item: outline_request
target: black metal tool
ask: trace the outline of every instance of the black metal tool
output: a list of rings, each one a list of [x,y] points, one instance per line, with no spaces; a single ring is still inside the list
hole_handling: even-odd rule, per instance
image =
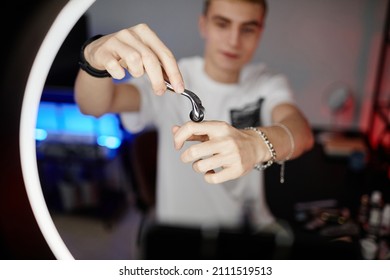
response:
[[[197,95],[191,91],[190,91],[186,89],[180,94],[186,97],[191,101],[192,109],[189,115],[191,120],[195,122],[201,122],[204,118],[205,109],[203,106],[201,101]],[[169,82],[165,81],[168,90],[175,92],[172,86]]]

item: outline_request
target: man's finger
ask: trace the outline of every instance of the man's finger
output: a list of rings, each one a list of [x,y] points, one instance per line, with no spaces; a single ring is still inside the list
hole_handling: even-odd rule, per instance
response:
[[[207,122],[198,123],[192,122],[188,122],[182,126],[178,129],[177,130],[174,135],[174,141],[176,149],[180,149],[184,144],[187,140],[195,141],[192,139],[196,139],[203,142],[209,140],[216,132],[215,127],[211,124]]]
[[[212,155],[217,154],[219,153],[217,145],[213,143],[207,142],[205,142],[191,146],[183,152],[181,156],[181,160],[186,163],[191,162],[208,157]]]
[[[133,30],[142,38],[144,43],[156,54],[169,80],[176,92],[180,93],[184,91],[184,82],[176,60],[174,56],[167,46],[163,43],[155,33],[145,24],[141,24],[136,26]]]
[[[232,168],[224,168],[220,171],[216,172],[207,172],[204,176],[205,181],[211,184],[217,184],[222,183],[227,181],[232,180],[238,177],[235,172],[232,171]]]
[[[192,166],[194,170],[195,171],[199,173],[206,173],[211,170],[215,171],[213,170],[220,168],[221,168],[221,164],[223,161],[222,155],[218,154],[207,158],[203,158],[195,161],[196,162],[193,162]]]
[[[163,71],[161,65],[158,55],[148,45],[144,43],[143,37],[153,36],[146,33],[141,35],[137,34],[136,29],[130,29],[119,33],[118,38],[125,44],[129,44],[126,53],[121,49],[118,50],[118,54],[125,60],[128,67],[130,73],[135,72],[135,77],[139,77],[139,74],[143,74],[143,68],[148,76],[152,86],[153,90],[156,94],[161,95],[166,91],[166,87],[164,81],[163,75]],[[130,51],[133,49],[135,51]],[[155,35],[154,33],[151,34]]]

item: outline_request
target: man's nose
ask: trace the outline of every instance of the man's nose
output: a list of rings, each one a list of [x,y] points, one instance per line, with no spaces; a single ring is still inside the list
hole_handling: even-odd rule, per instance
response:
[[[240,42],[240,31],[237,29],[231,29],[229,33],[229,43],[230,45],[235,47],[239,46]]]

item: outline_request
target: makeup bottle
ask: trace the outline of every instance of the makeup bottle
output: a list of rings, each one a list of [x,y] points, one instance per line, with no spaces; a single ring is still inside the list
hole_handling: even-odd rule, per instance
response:
[[[386,237],[390,238],[390,203],[386,203],[384,207],[382,212],[381,221],[380,231],[379,233],[381,237]]]
[[[378,238],[381,225],[383,201],[382,198],[382,193],[379,191],[373,191],[371,195],[370,206],[369,218],[368,223],[368,235],[373,238],[376,239]]]
[[[363,194],[360,199],[360,203],[358,212],[357,216],[357,220],[361,230],[363,234],[367,233],[368,229],[369,208],[370,200],[370,196],[367,194]]]
[[[378,259],[383,260],[389,260],[390,258],[390,204],[388,203],[383,207],[381,222],[379,234],[379,239],[378,246],[379,244],[378,253]]]

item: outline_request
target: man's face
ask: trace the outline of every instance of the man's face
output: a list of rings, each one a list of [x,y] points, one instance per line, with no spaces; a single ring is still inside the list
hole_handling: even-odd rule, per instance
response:
[[[212,0],[209,7],[208,13],[200,18],[200,30],[202,35],[205,40],[205,55],[206,63],[212,64],[214,69],[230,72],[239,72],[244,65],[251,60],[258,45],[259,39],[263,29],[264,13],[262,6],[254,3],[224,0]]]

